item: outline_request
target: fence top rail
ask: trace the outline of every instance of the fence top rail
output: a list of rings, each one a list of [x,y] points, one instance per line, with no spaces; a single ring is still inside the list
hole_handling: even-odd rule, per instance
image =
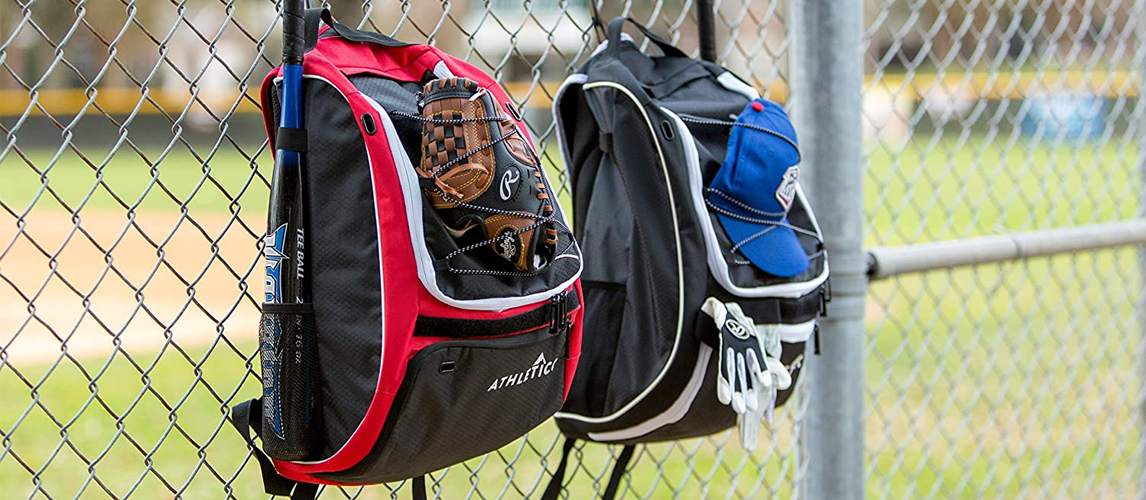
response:
[[[873,280],[883,279],[898,275],[941,269],[999,262],[1066,253],[1095,250],[1119,246],[1146,244],[1146,219],[1131,220],[1011,234],[916,244],[889,248],[875,247],[868,250],[869,264],[868,277]]]

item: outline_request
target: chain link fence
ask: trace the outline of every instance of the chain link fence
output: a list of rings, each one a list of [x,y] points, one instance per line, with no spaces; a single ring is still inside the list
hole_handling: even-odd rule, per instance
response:
[[[1084,225],[1138,218],[1142,188],[1144,105],[1138,98],[1143,65],[1144,2],[1112,0],[1066,1],[923,2],[890,0],[867,3],[864,103],[868,243],[889,246]],[[874,498],[1140,498],[1141,330],[1134,307],[1142,298],[1142,281],[1134,248],[1097,251],[904,276],[872,284],[867,303],[867,493]]]
[[[262,78],[280,59],[278,4],[268,0],[0,0],[0,187],[0,491],[14,498],[264,498],[257,463],[227,421],[230,406],[258,393],[256,328],[262,268],[258,243],[264,228],[273,152],[267,149],[256,93]],[[887,246],[1137,218],[1139,206],[1143,106],[1138,102],[1146,5],[1130,0],[866,1],[863,103],[868,244]],[[900,277],[873,285],[865,306],[868,337],[866,396],[867,492],[873,498],[1082,497],[1129,498],[1139,493],[1140,326],[1134,312],[1143,290],[1135,251],[1120,249]],[[489,72],[505,85],[525,116],[549,168],[560,169],[548,105],[559,84],[599,43],[585,0],[340,1],[324,2],[341,22],[441,47]],[[731,434],[639,447],[620,493],[626,498],[800,498],[809,459],[803,448],[807,387],[777,415],[771,448],[745,454]],[[791,45],[787,21],[802,2],[716,1],[717,58],[774,100],[787,103]],[[445,498],[534,498],[541,494],[560,456],[560,436],[550,423],[505,448],[432,475],[431,492]],[[636,0],[599,5],[603,18],[629,14],[697,55],[695,5],[689,0]],[[617,448],[592,444],[574,450],[569,498],[589,498],[604,490]],[[404,498],[409,488],[399,483],[367,488],[324,488],[321,498]]]

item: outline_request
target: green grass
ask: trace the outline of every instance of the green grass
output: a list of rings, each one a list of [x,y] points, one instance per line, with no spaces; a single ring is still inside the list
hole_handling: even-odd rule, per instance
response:
[[[1142,343],[1133,309],[1142,287],[1134,249],[1119,249],[903,277],[873,284],[869,298],[867,376],[868,495],[872,498],[947,498],[1012,497],[1131,498],[1136,480],[1138,373],[1135,357]],[[119,497],[142,479],[134,494],[140,498],[169,498],[186,486],[184,498],[220,498],[224,480],[243,467],[233,491],[237,498],[259,497],[258,473],[233,430],[223,421],[224,406],[259,393],[243,356],[253,355],[254,345],[243,342],[236,351],[226,344],[180,352],[133,353],[139,368],[119,357],[82,359],[87,376],[65,359],[42,384],[48,365],[19,363],[0,369],[0,425],[23,464],[10,454],[0,459],[0,490],[22,499],[35,487],[31,472],[50,464],[38,477],[52,498],[105,496],[74,451],[61,445],[61,425],[77,450],[94,463],[95,475]],[[1128,144],[1046,146],[1038,143],[970,137],[909,144],[904,148],[872,148],[865,178],[869,244],[893,245],[1131,218],[1138,212],[1137,149]],[[789,409],[779,414],[776,441],[749,455],[727,436],[645,447],[633,471],[631,489],[662,499],[679,490],[683,498],[787,497],[796,476],[794,418]],[[185,201],[191,214],[228,212],[233,196],[256,217],[265,209],[266,186],[237,153],[219,153],[206,164],[227,193],[203,183],[203,162],[173,153],[158,166],[158,176],[180,202],[147,187],[149,168],[140,160],[119,154],[103,169],[105,182],[139,202],[140,210],[172,211]],[[448,498],[463,498],[477,488],[486,497],[520,498],[544,488],[541,457],[547,454],[551,471],[559,449],[551,422],[487,458],[451,470],[440,483]],[[11,207],[26,207],[43,183],[20,159],[11,155],[0,165],[0,201]],[[48,172],[49,185],[74,208],[95,179],[91,167],[67,155]],[[573,498],[587,498],[607,481],[610,455],[607,446],[586,446],[572,486]],[[84,210],[124,210],[98,190]],[[360,498],[388,498],[386,489],[372,488]],[[41,168],[52,155],[35,153],[31,162]],[[184,431],[202,447],[204,460],[182,435]],[[122,416],[121,432],[102,404]],[[268,156],[259,157],[259,171],[267,176]],[[178,411],[171,413],[147,387]],[[41,198],[37,209],[55,204]]]
[[[265,217],[268,195],[268,184],[273,166],[272,153],[251,147],[244,154],[231,146],[222,146],[213,155],[208,148],[197,148],[197,157],[181,145],[165,154],[149,150],[141,154],[124,146],[111,156],[94,154],[85,147],[86,159],[69,148],[60,152],[37,150],[22,154],[12,150],[0,163],[0,201],[18,213],[32,206],[35,210],[110,211],[122,213],[129,208],[142,212],[177,212],[185,208],[190,214],[240,212],[256,217]],[[257,153],[253,160],[247,156]]]

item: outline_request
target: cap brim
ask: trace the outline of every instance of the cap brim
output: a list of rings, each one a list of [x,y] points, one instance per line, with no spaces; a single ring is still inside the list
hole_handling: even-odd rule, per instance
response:
[[[738,248],[738,252],[742,253],[752,264],[767,273],[781,277],[793,277],[805,272],[809,266],[809,260],[801,245],[795,232],[787,227],[747,222],[717,213],[718,218],[733,244],[743,241],[767,229],[772,228],[761,236],[756,237]]]

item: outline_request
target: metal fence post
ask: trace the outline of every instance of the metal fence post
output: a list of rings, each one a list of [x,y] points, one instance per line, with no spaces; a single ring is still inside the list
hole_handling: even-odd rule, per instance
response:
[[[804,477],[806,497],[813,500],[843,500],[864,498],[864,326],[863,319],[867,261],[863,248],[864,220],[861,117],[863,0],[792,0],[793,57],[792,61],[794,113],[805,168],[801,172],[826,240],[832,274],[832,298],[828,317],[821,320],[821,354],[809,359],[807,429],[803,434],[809,466]]]
[[[1136,405],[1139,435],[1136,455],[1138,476],[1136,498],[1140,500],[1146,500],[1146,433],[1146,340],[1140,340],[1136,361],[1139,383]],[[1142,87],[1146,81],[1146,1],[1140,0],[1135,2],[1134,9],[1138,22],[1135,30],[1138,41],[1137,51],[1134,61],[1139,77],[1139,100],[1144,93]],[[1139,125],[1135,139],[1137,146],[1137,162],[1140,186],[1138,192],[1138,213],[1140,218],[1146,219],[1146,125]],[[1139,285],[1136,313],[1139,334],[1146,338],[1146,293],[1141,292],[1141,287],[1146,286],[1146,245],[1140,245],[1138,249],[1138,274],[1141,278]],[[1143,117],[1141,113],[1137,113],[1140,121]]]

